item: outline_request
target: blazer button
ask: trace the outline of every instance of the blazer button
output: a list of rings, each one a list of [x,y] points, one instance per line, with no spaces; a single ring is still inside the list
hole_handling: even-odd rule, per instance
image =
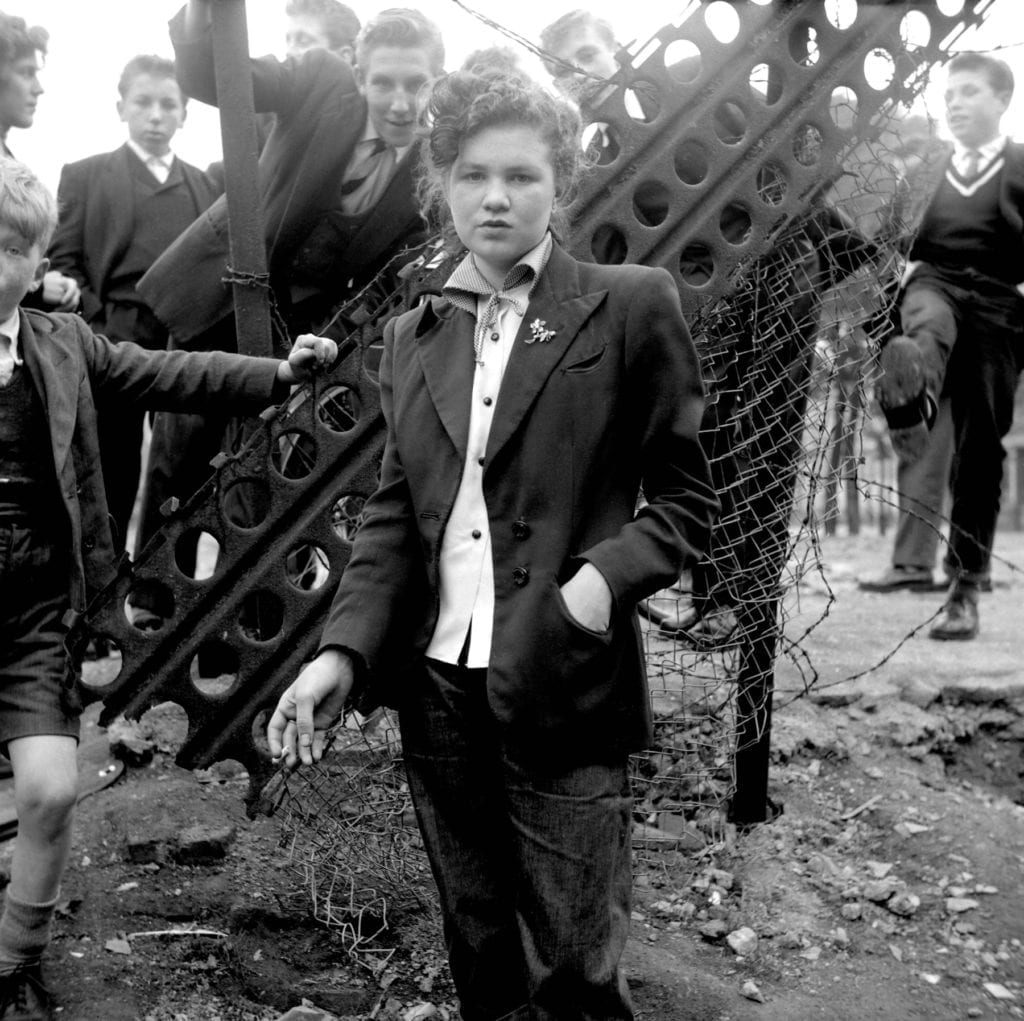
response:
[[[524,567],[516,567],[512,573],[513,584],[518,587],[523,587],[529,582],[529,570]]]
[[[514,538],[518,540],[524,540],[529,537],[531,531],[529,526],[523,519],[518,519],[512,523],[512,533]]]

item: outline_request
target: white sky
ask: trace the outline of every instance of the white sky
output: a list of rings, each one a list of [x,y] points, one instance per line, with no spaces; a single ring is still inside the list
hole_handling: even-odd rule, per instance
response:
[[[166,24],[183,0],[0,0],[3,10],[48,28],[51,36],[48,62],[41,75],[46,92],[41,98],[33,127],[26,131],[13,130],[8,140],[13,151],[55,189],[62,163],[118,147],[126,136],[115,110],[117,79],[124,64],[137,53],[150,52],[172,56]],[[616,26],[621,41],[644,40],[665,23],[678,18],[690,0],[467,0],[466,5],[497,21],[510,20],[517,33],[535,40],[541,28],[567,9],[583,5]],[[442,27],[451,68],[474,48],[503,40],[451,0],[353,0],[352,5],[363,18],[384,7],[400,3],[419,7]],[[175,140],[175,149],[184,158],[203,167],[220,155],[220,137],[216,111],[193,101],[186,124]],[[981,48],[1024,42],[1024,4],[1019,0],[996,0],[986,22],[973,39],[964,38],[957,47]],[[283,42],[285,0],[247,0],[251,53],[281,53]],[[1017,95],[1003,126],[1011,134],[1024,139],[1024,44],[1000,52],[1014,68],[1018,83]],[[929,107],[941,122],[941,86],[929,91]],[[963,0],[937,0],[942,8],[959,9]],[[852,0],[825,0],[842,6]]]

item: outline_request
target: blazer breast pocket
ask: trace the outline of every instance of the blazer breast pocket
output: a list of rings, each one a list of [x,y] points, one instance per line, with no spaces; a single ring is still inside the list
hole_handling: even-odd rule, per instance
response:
[[[573,362],[564,366],[563,371],[566,375],[584,374],[596,370],[601,364],[605,358],[608,347],[607,341],[598,348],[577,354]]]

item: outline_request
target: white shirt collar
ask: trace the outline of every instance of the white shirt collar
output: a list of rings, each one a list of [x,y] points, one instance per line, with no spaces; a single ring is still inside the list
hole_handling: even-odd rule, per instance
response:
[[[11,315],[4,322],[0,323],[0,333],[7,337],[9,341],[11,354],[16,365],[20,365],[23,363],[19,353],[18,338],[20,330],[20,311],[17,306]]]
[[[365,121],[364,130],[362,136],[357,144],[373,141],[381,137],[376,130],[370,117],[368,115]],[[396,164],[401,161],[411,146],[400,147],[402,148],[395,147],[396,159]]]
[[[132,139],[128,139],[127,143],[129,147],[144,164],[149,165],[154,162],[159,163],[170,171],[175,157],[173,151],[170,150],[161,156],[157,156],[148,152]]]
[[[977,151],[980,155],[980,165],[985,166],[1000,153],[1006,144],[1007,140],[1007,135],[998,135],[996,138],[980,146],[970,147],[964,145],[958,141],[954,140],[954,155],[959,163],[966,155],[969,150]]]

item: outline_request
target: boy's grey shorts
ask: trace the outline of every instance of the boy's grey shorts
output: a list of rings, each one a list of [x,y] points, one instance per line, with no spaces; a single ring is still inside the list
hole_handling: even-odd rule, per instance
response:
[[[61,623],[68,608],[68,562],[49,531],[30,527],[27,520],[0,516],[0,749],[6,751],[8,742],[16,738],[40,735],[60,735],[78,738],[81,730],[78,714],[67,705],[65,682],[77,665],[70,663],[64,644],[67,628]]]

